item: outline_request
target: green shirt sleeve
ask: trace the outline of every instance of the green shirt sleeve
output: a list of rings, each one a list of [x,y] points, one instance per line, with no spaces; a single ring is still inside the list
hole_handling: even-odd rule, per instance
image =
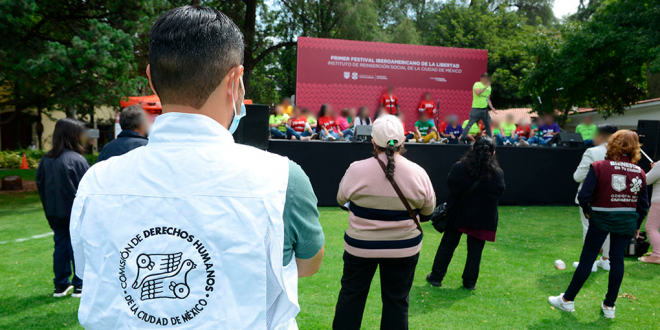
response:
[[[299,259],[309,259],[313,257],[320,251],[324,244],[325,239],[322,227],[319,221],[319,214],[317,206],[317,200],[309,179],[300,166],[291,160],[289,163],[289,176],[284,209],[283,213],[284,229],[284,235],[283,264],[288,265],[292,259],[295,251],[295,257]]]

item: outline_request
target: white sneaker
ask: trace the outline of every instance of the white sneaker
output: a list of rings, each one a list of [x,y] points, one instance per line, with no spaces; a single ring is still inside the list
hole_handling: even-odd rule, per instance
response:
[[[423,143],[425,141],[421,138],[420,138],[416,140],[420,143]]]
[[[598,261],[595,261],[593,265],[591,271],[593,273],[597,272],[598,268],[598,264],[597,266]]]
[[[615,318],[615,307],[610,307],[603,305],[602,303],[601,308],[605,317],[610,319]]]
[[[596,265],[606,271],[610,271],[610,263],[609,259],[605,260],[601,258],[600,259],[596,261]]]
[[[551,296],[548,298],[548,302],[553,306],[560,309],[561,310],[569,312],[573,312],[575,311],[574,302],[565,302],[563,299],[564,293],[563,293],[558,296]]]

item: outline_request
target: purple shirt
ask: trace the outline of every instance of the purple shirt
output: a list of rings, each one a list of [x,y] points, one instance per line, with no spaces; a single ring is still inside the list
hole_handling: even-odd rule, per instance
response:
[[[451,134],[452,134],[457,138],[463,133],[463,129],[461,125],[456,124],[456,127],[452,127],[451,125],[447,125],[447,126],[444,133],[448,135]]]
[[[560,132],[560,127],[555,123],[554,123],[550,125],[545,124],[540,126],[540,130],[542,133],[542,135],[545,140],[549,140],[553,137],[552,133],[556,133]]]

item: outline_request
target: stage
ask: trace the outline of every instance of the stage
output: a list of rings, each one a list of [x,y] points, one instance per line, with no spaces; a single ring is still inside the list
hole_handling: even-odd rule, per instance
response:
[[[500,201],[500,205],[573,205],[578,185],[573,179],[573,173],[578,165],[585,148],[508,147],[497,147],[497,158],[504,172],[507,190]],[[352,162],[371,157],[372,142],[360,143],[311,141],[269,140],[269,151],[287,157],[300,165],[309,177],[319,202],[318,206],[337,206],[336,197],[339,184],[346,170]],[[423,167],[430,176],[438,198],[438,203],[445,202],[448,191],[446,179],[452,165],[468,150],[469,146],[463,145],[412,144],[406,144],[406,152],[404,156]]]

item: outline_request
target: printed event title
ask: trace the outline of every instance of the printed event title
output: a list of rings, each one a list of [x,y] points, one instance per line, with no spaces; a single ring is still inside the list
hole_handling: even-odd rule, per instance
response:
[[[436,62],[428,61],[419,61],[388,59],[363,57],[341,56],[331,55],[327,65],[331,66],[350,67],[397,70],[412,71],[421,71],[441,73],[462,73],[462,70],[459,64],[455,63]]]

